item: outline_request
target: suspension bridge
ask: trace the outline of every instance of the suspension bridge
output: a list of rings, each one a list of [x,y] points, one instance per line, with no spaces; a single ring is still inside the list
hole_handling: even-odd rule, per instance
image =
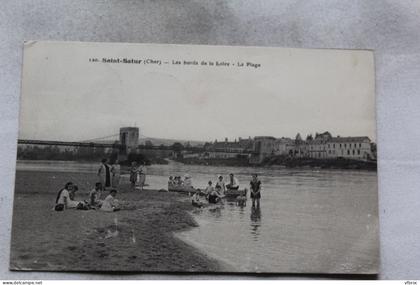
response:
[[[18,139],[18,144],[25,145],[35,145],[58,146],[80,147],[101,148],[110,148],[118,150],[119,153],[124,154],[128,152],[129,148],[134,149],[153,149],[157,150],[162,149],[168,150],[168,147],[163,146],[159,145],[151,145],[139,144],[139,139],[153,139],[140,134],[138,127],[128,127],[126,128],[121,128],[120,133],[79,141],[67,141],[45,140],[22,139]]]
[[[160,139],[147,137],[141,134],[138,127],[121,127],[119,133],[81,141],[66,141],[44,140],[18,139],[18,144],[23,145],[34,145],[57,146],[79,147],[98,148],[104,148],[117,150],[118,154],[121,158],[126,157],[127,154],[135,152],[139,150],[154,150],[175,151],[179,151],[179,148],[174,149],[174,145],[151,144],[151,143],[140,144],[140,139],[158,140]],[[243,155],[244,154],[253,154],[254,150],[244,150],[246,149],[239,150],[230,148],[226,146],[220,149],[216,148],[212,149],[211,152],[226,153],[234,153]],[[190,146],[183,149],[195,152],[200,152],[204,149]]]

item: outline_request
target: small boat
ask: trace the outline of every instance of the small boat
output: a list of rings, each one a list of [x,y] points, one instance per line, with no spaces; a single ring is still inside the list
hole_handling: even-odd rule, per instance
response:
[[[242,190],[234,190],[232,189],[226,190],[224,194],[226,198],[237,198],[239,196],[244,196],[246,197],[248,189],[246,188]]]
[[[168,191],[172,192],[189,193],[194,193],[198,190],[191,186],[177,185],[168,185]]]

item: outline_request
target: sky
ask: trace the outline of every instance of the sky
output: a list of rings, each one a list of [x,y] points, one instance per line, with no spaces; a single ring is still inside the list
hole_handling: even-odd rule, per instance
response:
[[[376,137],[373,52],[369,51],[310,49],[170,45],[95,43],[30,42],[25,45],[20,113],[20,125],[19,138],[24,139],[79,141],[102,137],[118,133],[120,127],[138,126],[143,137],[206,141],[252,137],[263,135],[278,137],[295,137],[298,132],[304,137],[311,133],[329,131],[334,135],[347,136],[368,136],[375,142]],[[141,60],[141,64],[101,62],[103,58],[108,59],[132,59]],[[231,66],[209,66],[209,62],[227,62]],[[183,65],[183,61],[197,61],[199,65]],[[88,60],[97,58],[98,62],[92,62]],[[144,60],[152,60],[145,65]],[[200,65],[203,60],[208,65]],[[256,67],[247,63],[261,65]],[[237,63],[244,63],[242,68]]]

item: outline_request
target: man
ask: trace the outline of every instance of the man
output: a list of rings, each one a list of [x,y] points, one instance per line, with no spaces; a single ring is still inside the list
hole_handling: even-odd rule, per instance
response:
[[[229,184],[226,185],[226,188],[229,190],[238,190],[239,188],[239,182],[237,178],[236,177],[235,178],[233,173],[231,173],[230,176],[230,180]]]
[[[252,201],[252,207],[255,207],[255,201],[257,201],[257,208],[261,207],[260,206],[260,202],[262,185],[260,180],[258,179],[258,175],[256,174],[254,174],[250,183],[251,192],[250,194]]]

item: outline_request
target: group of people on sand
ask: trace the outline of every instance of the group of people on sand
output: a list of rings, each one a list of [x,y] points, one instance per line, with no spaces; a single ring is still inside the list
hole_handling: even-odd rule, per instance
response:
[[[117,192],[117,188],[120,182],[121,167],[117,159],[113,160],[109,165],[108,160],[109,159],[103,158],[97,172],[98,182],[96,182],[94,187],[89,193],[88,200],[79,201],[75,199],[76,193],[78,190],[78,186],[72,182],[67,182],[62,189],[58,190],[54,208],[55,211],[62,211],[68,209],[88,210],[92,209],[96,210],[96,209],[108,212],[111,212],[120,210],[119,202],[116,198]],[[109,194],[102,200],[103,193],[109,189]]]
[[[108,161],[105,157],[102,161],[100,166],[98,170],[98,176],[101,183],[103,187],[103,190],[111,188],[116,189],[120,183],[121,167],[117,159],[116,159],[110,164],[108,164]],[[130,178],[129,178],[132,188],[133,189],[137,189],[142,190],[145,185],[146,174],[145,171],[145,163],[141,164],[135,161],[132,161],[130,169]]]
[[[137,190],[142,190],[145,185],[146,174],[145,171],[145,163],[141,164],[139,164],[135,161],[134,160],[131,164],[130,173],[130,181],[132,189]]]
[[[116,189],[118,186],[120,181],[121,167],[119,163],[118,159],[113,160],[109,165],[108,163],[108,159],[104,158],[102,160],[98,170],[97,174],[101,183],[103,190],[107,189],[112,188]]]
[[[62,189],[59,190],[56,199],[54,209],[56,211],[63,211],[68,209],[89,210],[99,210],[108,212],[112,212],[120,210],[119,201],[116,199],[117,191],[116,189],[110,189],[109,193],[104,200],[101,199],[104,189],[101,182],[97,182],[94,188],[89,192],[89,196],[88,200],[81,201],[75,200],[76,192],[79,187],[72,182],[67,182]]]
[[[197,190],[192,197],[192,205],[197,207],[201,207],[205,204],[200,200],[200,196],[205,196],[209,204],[216,204],[223,201],[221,199],[225,197],[226,191],[231,190],[239,190],[239,181],[232,172],[229,176],[229,180],[227,184],[226,184],[222,175],[219,175],[217,180],[215,186],[213,186],[213,182],[209,181],[205,191]],[[259,179],[257,174],[253,174],[250,183],[250,197],[252,200],[252,206],[255,207],[255,205],[260,206],[261,192],[262,188],[262,184]],[[246,202],[245,191],[240,193],[236,200],[237,204],[240,206],[245,206]]]

